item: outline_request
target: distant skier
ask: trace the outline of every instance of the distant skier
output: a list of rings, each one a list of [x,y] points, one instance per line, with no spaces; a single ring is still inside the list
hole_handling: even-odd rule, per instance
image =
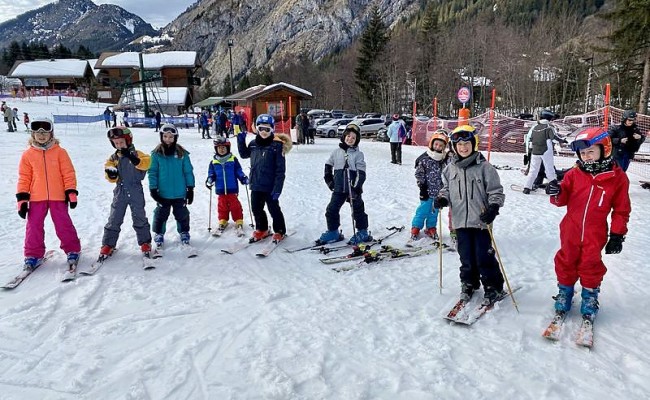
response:
[[[617,164],[626,172],[631,161],[642,144],[645,140],[645,135],[640,130],[636,122],[637,115],[635,111],[631,110],[626,110],[623,114],[620,125],[612,126],[609,133],[612,141],[613,149],[613,157]]]

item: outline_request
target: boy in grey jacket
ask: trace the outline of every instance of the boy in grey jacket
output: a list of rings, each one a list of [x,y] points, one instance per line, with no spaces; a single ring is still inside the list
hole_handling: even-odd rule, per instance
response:
[[[366,165],[363,154],[358,148],[360,140],[360,128],[355,124],[347,124],[338,148],[333,151],[325,164],[324,181],[332,192],[331,199],[326,210],[327,229],[315,243],[320,244],[332,243],[345,239],[338,229],[340,225],[340,209],[346,201],[351,203],[354,224],[357,232],[349,239],[349,244],[357,244],[373,240],[368,231],[368,217],[365,211],[365,206],[361,196],[363,184],[366,178]]]
[[[443,172],[443,186],[434,203],[436,208],[451,206],[452,222],[457,234],[457,248],[460,259],[461,300],[468,302],[476,290],[483,284],[484,290],[483,304],[488,305],[493,303],[504,294],[503,287],[504,280],[495,256],[488,227],[495,219],[504,203],[505,197],[496,169],[488,163],[478,149],[479,139],[473,126],[463,125],[453,131],[450,138],[455,155],[451,163]]]

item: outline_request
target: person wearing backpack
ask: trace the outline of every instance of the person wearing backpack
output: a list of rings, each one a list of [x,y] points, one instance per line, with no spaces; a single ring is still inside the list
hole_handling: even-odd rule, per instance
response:
[[[523,194],[530,194],[541,167],[543,166],[546,172],[546,175],[549,180],[547,187],[547,193],[550,186],[552,191],[558,186],[557,177],[554,166],[553,140],[557,138],[553,127],[550,122],[555,117],[554,113],[548,110],[541,110],[538,124],[532,127],[528,134],[531,150],[530,160],[529,158],[530,168],[527,181],[523,190]]]
[[[392,123],[388,126],[387,135],[389,139],[390,143],[391,153],[391,163],[402,165],[402,153],[401,149],[403,138],[405,137],[406,133],[403,122],[399,120],[399,115],[395,113],[392,117]]]

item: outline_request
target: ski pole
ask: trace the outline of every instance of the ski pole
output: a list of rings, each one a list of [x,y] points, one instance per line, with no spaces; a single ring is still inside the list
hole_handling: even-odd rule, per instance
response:
[[[513,292],[510,285],[498,250],[493,234],[492,229],[490,224],[487,224],[488,230],[498,261],[500,270],[501,270],[511,298],[515,308],[519,314],[519,311],[517,303],[514,297]]]
[[[252,228],[254,228],[253,217],[252,213],[250,197],[248,187],[248,185],[245,185],[247,197],[248,206],[250,218],[251,221],[249,225]]]
[[[442,209],[438,209],[438,224],[439,246],[439,293],[442,294],[443,276],[442,278],[443,262],[443,241],[442,220],[441,213]]]
[[[210,193],[209,202],[209,212],[208,229],[207,227],[208,232],[211,232],[211,226],[212,208],[212,193],[213,193],[212,189],[209,189]]]
[[[351,181],[350,178],[348,160],[348,155],[346,151],[344,169],[346,176],[346,180],[348,184],[348,192],[351,210],[351,216],[352,222],[353,234],[352,238],[356,236],[356,228],[354,216],[352,189]]]

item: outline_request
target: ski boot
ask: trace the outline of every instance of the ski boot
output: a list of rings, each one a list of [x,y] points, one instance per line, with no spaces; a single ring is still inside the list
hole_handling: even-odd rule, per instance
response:
[[[189,232],[181,232],[180,235],[181,243],[184,245],[189,245],[190,243],[190,236]]]
[[[271,235],[271,234],[270,230],[263,230],[265,231],[259,230],[255,230],[252,235],[252,236],[249,240],[250,244],[261,240]]]
[[[483,300],[481,304],[483,306],[490,306],[497,302],[500,299],[504,297],[507,293],[502,289],[500,290],[496,288],[488,286],[484,288],[484,296]]]
[[[283,240],[286,236],[286,234],[285,233],[275,232],[272,237],[272,241],[275,243],[278,243]]]
[[[67,262],[70,268],[75,267],[78,263],[80,255],[80,253],[78,252],[69,252],[67,255]]]
[[[556,296],[552,297],[555,301],[554,308],[557,313],[565,313],[569,311],[571,307],[572,303],[572,299],[574,294],[574,287],[558,284],[559,292]]]
[[[412,227],[411,230],[411,234],[410,239],[413,241],[417,240],[420,232],[420,228],[416,227]]]
[[[471,284],[466,283],[462,282],[464,283],[461,283],[461,287],[460,300],[465,302],[469,302],[471,299],[474,293],[475,289]]]
[[[25,257],[24,261],[24,265],[23,269],[26,270],[34,270],[40,266],[43,262],[43,258],[33,257]]]
[[[363,230],[358,230],[354,236],[349,239],[348,244],[354,245],[359,244],[363,242],[369,242],[373,240],[373,238],[366,229],[361,229]]]
[[[437,229],[434,227],[430,227],[432,228],[428,228],[425,230],[425,234],[435,241],[438,241],[439,239],[438,235],[437,234]]]
[[[151,244],[149,243],[143,243],[140,247],[144,258],[151,258],[151,249],[152,251]]]
[[[330,230],[325,232],[324,232],[316,242],[317,245],[322,245],[326,244],[333,243],[344,240],[344,237],[342,233],[337,230]]]
[[[243,222],[239,221],[237,223],[236,221],[236,226],[235,231],[237,236],[239,237],[243,237],[245,234],[243,228]]]
[[[111,256],[115,248],[109,245],[103,245],[100,250],[100,257],[102,256],[105,258]]]
[[[581,313],[584,319],[588,319],[593,321],[598,311],[599,307],[598,297],[600,290],[599,288],[594,288],[592,289],[583,287],[581,294],[582,300],[581,309]]]
[[[226,229],[228,225],[228,221],[226,220],[220,220],[219,222],[218,229],[221,233]]]

